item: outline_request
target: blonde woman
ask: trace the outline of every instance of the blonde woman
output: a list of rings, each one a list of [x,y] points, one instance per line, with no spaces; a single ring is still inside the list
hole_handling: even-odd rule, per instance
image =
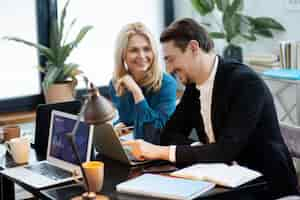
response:
[[[115,126],[117,130],[124,130],[128,127],[134,127],[134,137],[146,140],[154,143],[159,142],[159,129],[162,128],[175,109],[176,105],[176,81],[169,75],[163,72],[161,67],[158,63],[158,52],[152,35],[143,24],[138,22],[126,25],[119,34],[117,39],[115,53],[115,67],[112,81],[110,83],[109,90],[111,97],[113,103],[118,110],[119,114],[119,118]]]

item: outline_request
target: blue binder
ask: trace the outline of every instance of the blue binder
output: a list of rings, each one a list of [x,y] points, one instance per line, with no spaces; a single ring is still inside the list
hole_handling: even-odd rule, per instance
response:
[[[296,80],[300,80],[300,70],[296,69],[270,69],[272,70],[267,70],[263,72],[262,73],[263,77],[264,76],[275,78],[282,79]]]

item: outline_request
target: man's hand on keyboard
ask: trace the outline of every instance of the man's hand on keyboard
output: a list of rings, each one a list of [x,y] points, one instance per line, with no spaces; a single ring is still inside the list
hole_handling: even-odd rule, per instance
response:
[[[154,145],[150,143],[144,141],[144,140],[139,139],[137,140],[133,140],[122,142],[123,145],[128,146],[131,148],[131,152],[135,159],[140,160],[168,160],[169,148],[170,147]]]

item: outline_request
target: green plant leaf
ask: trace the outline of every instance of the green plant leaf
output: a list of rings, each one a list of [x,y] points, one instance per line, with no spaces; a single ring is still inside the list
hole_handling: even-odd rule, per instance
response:
[[[209,35],[211,38],[218,39],[224,39],[225,38],[225,34],[221,32],[210,32]]]
[[[62,75],[61,80],[64,80],[68,78],[68,77],[72,77],[73,72],[74,70],[79,68],[79,65],[74,63],[67,63],[69,64],[65,64],[62,71],[61,75],[61,77]]]
[[[242,10],[243,8],[243,0],[233,0],[232,4],[227,6],[225,12],[229,15],[233,15],[237,13],[237,12]]]
[[[81,71],[77,69],[79,65],[72,63],[66,64],[67,59],[71,53],[74,48],[80,43],[92,26],[85,26],[81,28],[75,39],[68,43],[67,39],[70,32],[76,21],[76,19],[73,20],[69,26],[67,32],[65,32],[65,21],[67,14],[67,10],[70,0],[68,0],[61,11],[60,20],[56,19],[56,18],[50,22],[50,30],[49,47],[44,46],[40,44],[35,44],[19,38],[13,37],[9,37],[3,38],[10,40],[23,43],[30,46],[38,49],[41,55],[45,56],[47,59],[45,66],[38,66],[38,68],[42,73],[46,73],[43,79],[43,86],[46,90],[52,83],[62,82],[69,78],[76,79],[75,75],[81,72]]]
[[[230,4],[230,0],[215,0],[216,5],[219,10],[223,12],[224,12],[229,4]]]
[[[242,37],[250,41],[256,41],[257,39],[255,35],[253,34],[248,35],[244,34],[241,34]]]
[[[94,27],[90,26],[86,26],[82,28],[78,34],[76,38],[71,44],[72,44],[72,48],[76,47],[85,36],[89,30],[90,30]]]
[[[273,34],[272,33],[269,29],[263,28],[259,29],[257,29],[253,30],[253,33],[264,37],[271,38],[273,37]]]
[[[72,28],[75,24],[77,20],[76,18],[72,20],[71,24],[70,24],[68,29],[64,37],[64,39],[62,45],[65,45],[67,41],[68,36],[70,32],[72,29]]]
[[[194,8],[201,14],[199,15],[205,15],[213,11],[214,7],[214,1],[212,0],[191,0],[191,3]]]
[[[56,64],[54,65],[59,65],[58,58],[59,60],[59,50],[60,46],[59,35],[58,25],[56,20],[55,19],[51,22],[50,31],[50,47],[52,50],[54,54],[54,59],[51,61]]]
[[[47,72],[43,80],[43,85],[44,89],[48,89],[48,87],[52,84],[57,82],[57,77],[61,74],[62,68],[59,68],[54,66],[48,65],[47,68]]]
[[[45,46],[40,44],[36,44],[22,39],[17,37],[6,37],[8,36],[2,38],[10,41],[13,41],[25,44],[26,45],[33,47],[39,50],[42,55],[46,56],[47,59],[53,59],[55,58],[54,54],[51,49]]]
[[[241,15],[236,12],[241,8],[243,4],[243,0],[233,0],[232,4],[227,6],[224,12],[223,17],[223,23],[224,29],[226,33],[226,41],[229,43],[231,43],[232,39],[238,35],[241,31]]]
[[[60,56],[60,63],[64,63],[67,59],[72,51],[72,44],[68,44],[66,45],[65,45],[61,47]]]
[[[226,33],[226,40],[229,44],[233,38],[237,36],[240,32],[241,22],[241,16],[237,14],[233,14],[231,13],[225,12],[223,16],[223,21],[224,29]]]
[[[67,11],[67,8],[69,4],[70,0],[68,0],[64,6],[62,11],[60,20],[59,33],[59,40],[61,45],[62,37],[63,39],[64,27],[64,23]]]
[[[256,17],[258,18],[254,18],[252,22],[253,22],[255,26],[260,28],[261,27],[272,29],[278,30],[281,31],[285,31],[285,29],[280,23],[273,19],[269,17]]]
[[[252,35],[254,35],[251,32],[253,28],[252,24],[248,16],[242,15],[243,14],[238,14],[241,20],[240,29],[240,35],[244,35],[249,36],[249,38],[253,39]]]

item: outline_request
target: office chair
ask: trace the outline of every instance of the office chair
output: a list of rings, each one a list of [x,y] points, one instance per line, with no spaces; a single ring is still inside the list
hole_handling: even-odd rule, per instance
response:
[[[300,159],[300,125],[299,127],[281,122],[280,123],[280,127],[281,133],[286,144],[292,157]]]
[[[281,133],[286,144],[292,157],[300,159],[300,127],[299,127],[281,122],[280,123],[280,127]],[[292,195],[294,196],[288,196],[277,199],[278,200],[300,200],[300,196],[296,196]]]

